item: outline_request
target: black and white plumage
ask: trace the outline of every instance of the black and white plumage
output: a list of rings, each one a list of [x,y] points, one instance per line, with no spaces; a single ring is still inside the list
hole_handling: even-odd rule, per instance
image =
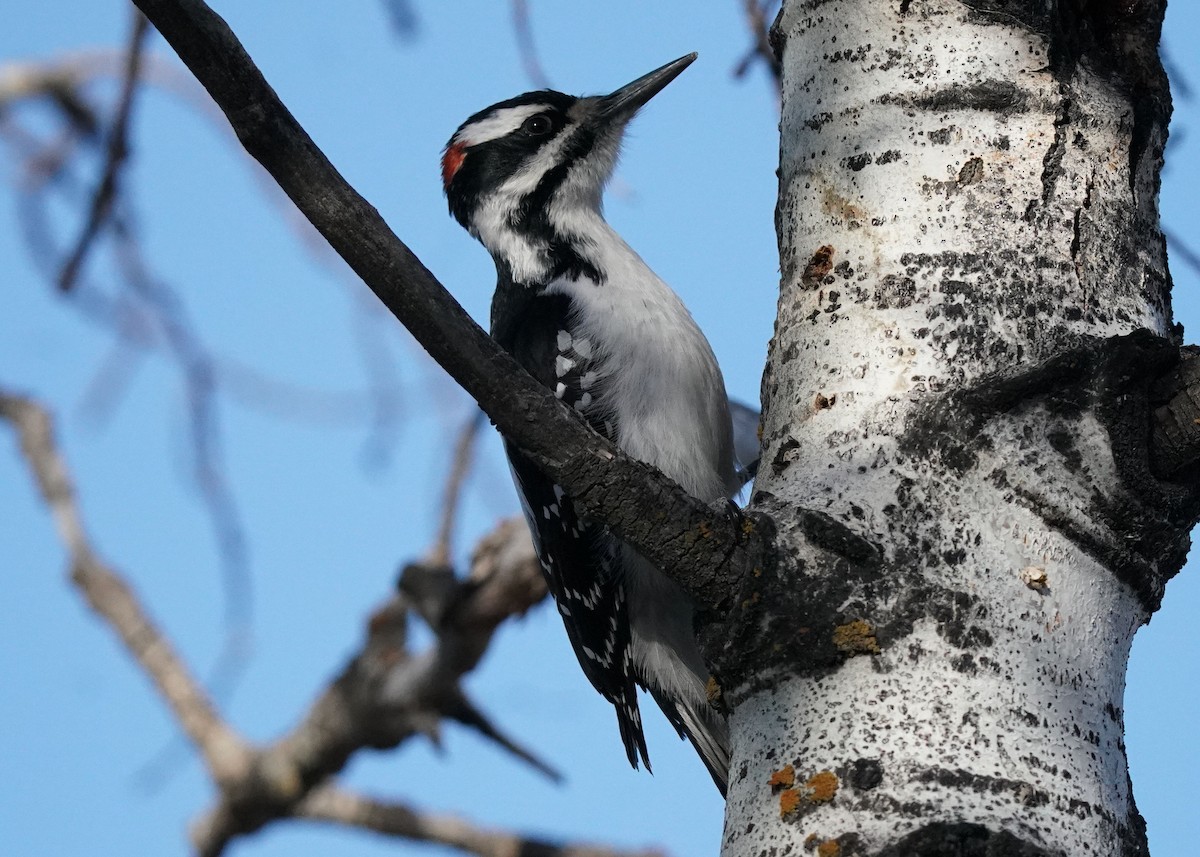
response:
[[[625,126],[637,110],[695,59],[694,53],[666,65],[607,96],[578,98],[554,91],[530,92],[494,105],[470,117],[449,140],[441,163],[450,212],[493,256],[500,276],[492,306],[491,333],[527,371],[585,418],[591,427],[637,458],[654,465],[695,496],[712,502],[730,497],[740,487],[733,460],[729,411],[722,378],[711,348],[680,300],[602,218],[602,191],[614,167]],[[602,525],[583,516],[563,490],[546,476],[511,442],[505,446],[542,567],[581,667],[595,688],[613,704],[630,764],[649,764],[635,686],[649,691],[674,727],[693,744],[723,793],[727,780],[729,753],[727,725],[706,699],[708,672],[694,639],[692,603],[681,589]]]

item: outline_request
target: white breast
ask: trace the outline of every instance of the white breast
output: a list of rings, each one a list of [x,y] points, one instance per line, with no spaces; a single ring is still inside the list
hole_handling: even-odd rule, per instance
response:
[[[547,291],[569,295],[577,314],[575,321],[578,333],[603,350],[606,367],[605,407],[617,415],[617,444],[630,454],[659,468],[693,495],[710,501],[729,496],[733,479],[727,400],[722,377],[710,345],[679,298],[597,214],[584,233],[593,239],[588,255],[607,278],[601,286],[588,279],[555,281]]]

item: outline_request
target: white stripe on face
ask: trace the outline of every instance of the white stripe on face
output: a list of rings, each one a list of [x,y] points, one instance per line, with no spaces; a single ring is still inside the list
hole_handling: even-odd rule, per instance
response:
[[[529,117],[548,110],[546,105],[531,104],[504,108],[464,127],[455,134],[452,144],[460,144],[467,147],[483,143],[503,137],[517,130]]]
[[[572,138],[575,129],[568,128],[558,134],[539,148],[532,158],[528,159],[497,191],[500,196],[517,199],[533,191],[547,172],[559,163],[562,150]]]

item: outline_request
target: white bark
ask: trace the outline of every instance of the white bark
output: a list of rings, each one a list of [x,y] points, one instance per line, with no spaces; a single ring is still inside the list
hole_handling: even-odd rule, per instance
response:
[[[1168,277],[1155,206],[1168,99],[1154,52],[1160,3],[1130,22],[1107,10],[1123,4],[1014,3],[1007,0],[798,0],[786,3],[775,34],[785,47],[779,227],[782,267],[779,317],[763,384],[765,448],[753,505],[775,519],[784,556],[745,592],[717,663],[732,712],[735,747],[723,854],[799,853],[803,847],[829,855],[949,853],[1111,855],[1145,853],[1144,830],[1129,787],[1121,721],[1125,666],[1133,632],[1147,620],[1186,550],[1186,529],[1169,521],[1170,492],[1148,474],[1145,386],[1173,346]],[[957,836],[965,851],[936,851]]]

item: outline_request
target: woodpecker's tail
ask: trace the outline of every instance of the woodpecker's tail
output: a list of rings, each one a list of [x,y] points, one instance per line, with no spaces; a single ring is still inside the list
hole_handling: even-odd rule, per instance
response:
[[[626,751],[629,762],[634,769],[639,768],[639,760],[648,772],[652,772],[636,697],[636,691],[631,687],[632,698],[626,701],[618,700],[613,701],[618,721],[620,736]]]
[[[705,702],[700,706],[683,702],[670,702],[656,698],[660,706],[682,737],[686,737],[693,745],[722,795],[726,796],[730,758],[728,725],[726,718]]]

